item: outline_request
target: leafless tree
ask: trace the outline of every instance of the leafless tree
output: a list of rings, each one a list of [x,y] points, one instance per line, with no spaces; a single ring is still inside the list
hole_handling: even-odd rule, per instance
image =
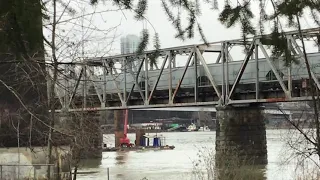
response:
[[[312,76],[312,68],[308,59],[307,53],[307,49],[305,44],[307,40],[301,33],[300,15],[297,14],[295,21],[297,29],[299,33],[299,40],[301,44],[301,48],[303,55],[302,62],[306,67],[308,75],[307,82],[306,95],[311,96],[311,101],[307,102],[302,102],[296,103],[297,107],[290,110],[295,114],[289,116],[282,107],[278,107],[279,110],[283,112],[286,121],[290,126],[288,133],[288,136],[285,136],[285,141],[289,149],[285,149],[286,155],[284,159],[284,163],[292,161],[295,161],[297,165],[296,168],[297,178],[300,179],[310,178],[315,176],[319,178],[320,160],[320,136],[319,113],[320,102],[319,99],[319,90],[317,84]],[[301,173],[304,174],[307,172],[309,173],[308,177],[303,175],[301,178]],[[316,46],[319,46],[319,42],[315,42]],[[294,113],[297,109],[299,112]],[[289,150],[292,153],[288,153]]]
[[[43,23],[44,29],[45,52],[46,58],[37,55],[36,51],[34,56],[22,56],[22,60],[12,55],[6,57],[1,66],[2,70],[5,64],[10,64],[9,68],[16,68],[19,74],[7,74],[6,78],[18,77],[18,81],[10,82],[4,79],[0,78],[1,92],[6,91],[20,105],[16,107],[10,107],[6,106],[1,109],[0,128],[8,130],[13,129],[17,137],[17,143],[18,147],[28,145],[33,152],[33,146],[43,146],[44,144],[39,142],[47,141],[47,148],[43,149],[47,151],[47,179],[52,178],[52,169],[50,164],[56,164],[58,173],[62,164],[59,164],[61,157],[60,152],[64,150],[66,154],[72,152],[73,163],[70,159],[65,159],[77,167],[80,156],[91,151],[93,145],[98,143],[92,142],[93,136],[88,136],[88,132],[92,132],[93,135],[100,136],[99,129],[99,122],[93,122],[89,120],[90,115],[81,113],[73,114],[71,120],[74,120],[68,123],[69,126],[63,128],[58,122],[60,117],[55,111],[59,100],[56,95],[56,87],[67,88],[59,82],[59,77],[65,77],[64,68],[65,64],[74,65],[81,65],[84,56],[102,56],[101,51],[108,53],[116,36],[114,33],[117,27],[115,26],[105,30],[100,29],[90,21],[94,16],[103,14],[109,12],[110,10],[99,12],[95,9],[88,12],[84,10],[84,2],[80,1],[71,1],[51,0],[45,2],[44,11],[46,18]],[[92,47],[97,39],[105,41],[104,45],[100,49],[96,47],[89,49],[87,47]],[[35,89],[34,94],[26,93],[20,89],[30,86]],[[15,113],[8,114],[7,109],[11,111],[16,109]],[[66,149],[60,145],[68,145],[72,148]],[[50,112],[47,117],[43,111],[47,111],[49,108]],[[44,89],[48,89],[48,94],[44,93]],[[77,36],[77,32],[81,32],[81,36]],[[50,82],[48,88],[46,81]],[[66,77],[71,79],[75,77]],[[24,141],[28,138],[28,142]]]
[[[59,102],[56,92],[57,88],[65,90],[67,94],[72,94],[72,90],[65,84],[61,83],[61,78],[70,81],[76,81],[80,78],[77,74],[76,70],[66,73],[66,65],[81,68],[84,66],[84,58],[89,57],[101,56],[105,55],[112,46],[113,41],[116,36],[112,35],[116,29],[117,26],[104,30],[99,29],[91,20],[94,16],[109,12],[108,11],[98,12],[94,9],[88,12],[83,8],[88,5],[81,1],[60,1],[52,0],[53,4],[47,7],[47,12],[49,19],[45,26],[51,39],[45,39],[47,46],[51,51],[50,56],[52,60],[48,64],[51,70],[50,79],[50,102],[50,124],[51,130],[49,134],[47,163],[50,164],[54,162],[52,156],[52,146],[60,146],[59,137],[63,136],[66,141],[61,144],[65,144],[67,141],[70,146],[69,152],[72,158],[68,160],[74,167],[74,179],[76,179],[77,172],[79,165],[80,159],[84,158],[96,148],[102,145],[93,140],[98,139],[101,137],[99,118],[94,117],[100,114],[81,112],[67,114],[67,122],[63,124],[56,122],[60,117],[55,111]],[[97,48],[90,48],[95,42],[95,38],[102,38],[98,36],[105,36],[105,41],[104,46],[98,52]],[[47,174],[47,178],[50,178],[50,168],[48,168]],[[53,134],[57,136],[54,140],[50,141]],[[76,107],[73,101],[69,108]],[[77,37],[77,32],[81,33]],[[84,81],[84,85],[88,84]]]

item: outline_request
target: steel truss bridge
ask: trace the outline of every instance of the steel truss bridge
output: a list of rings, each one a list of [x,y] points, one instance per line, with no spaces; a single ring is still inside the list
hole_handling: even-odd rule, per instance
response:
[[[84,60],[80,63],[63,67],[64,71],[59,76],[55,91],[56,97],[60,103],[56,106],[57,112],[66,111],[97,111],[101,110],[157,108],[164,107],[208,106],[219,105],[228,105],[254,103],[301,101],[310,100],[310,87],[306,84],[308,77],[303,53],[299,41],[300,37],[297,31],[285,32],[285,37],[291,54],[298,60],[298,64],[284,65],[283,60],[284,56],[274,61],[267,44],[263,44],[262,36],[256,36],[246,40],[231,40],[208,44],[192,45],[162,49],[156,64],[150,65],[150,57],[154,51],[147,51],[142,54],[130,54],[90,58]],[[307,58],[312,67],[312,78],[320,90],[318,75],[320,71],[320,51],[308,53]],[[236,46],[248,47],[243,60],[234,61],[230,49]],[[302,37],[306,40],[314,39],[319,43],[319,29],[307,29],[302,31]],[[177,61],[186,62],[184,66],[177,67]]]

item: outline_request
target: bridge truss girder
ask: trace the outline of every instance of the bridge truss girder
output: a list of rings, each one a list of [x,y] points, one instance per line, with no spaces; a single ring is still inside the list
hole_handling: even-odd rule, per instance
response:
[[[158,70],[158,75],[155,81],[149,83],[150,77],[149,72],[153,71],[154,67],[149,62],[153,51],[148,51],[140,55],[134,54],[129,54],[105,57],[86,59],[82,63],[72,65],[79,67],[79,73],[72,78],[68,73],[61,76],[60,80],[56,85],[56,95],[62,108],[56,111],[62,110],[69,111],[91,111],[113,109],[161,107],[186,106],[217,105],[222,105],[253,103],[296,101],[310,100],[310,96],[296,97],[292,96],[292,82],[291,65],[287,67],[287,72],[285,76],[281,75],[271,55],[266,49],[266,45],[262,44],[261,39],[269,36],[256,36],[245,41],[241,40],[233,40],[216,43],[186,46],[162,49],[159,56],[164,58],[160,68],[157,64],[154,69]],[[261,51],[283,92],[284,96],[279,98],[265,98],[261,97],[259,87],[260,82],[259,77],[259,53]],[[255,72],[255,98],[249,99],[234,99],[232,98],[247,67],[249,61],[254,61],[256,65]],[[233,83],[230,83],[229,76],[229,66],[233,59],[230,54],[229,48],[236,45],[240,45],[248,47],[240,68]],[[187,102],[181,102],[177,101],[177,94],[181,89],[181,85],[187,72],[192,71],[194,75],[193,94],[191,101],[189,96]],[[285,37],[291,52],[301,63],[305,63],[304,55],[297,41],[300,37],[298,31],[286,32]],[[213,98],[209,101],[199,101],[199,91],[198,72],[200,67],[204,69],[205,75],[208,79],[208,84],[212,90]],[[210,70],[203,53],[217,53],[218,57],[215,63],[220,65],[222,73],[221,83],[218,86],[217,79]],[[186,63],[183,67],[183,72],[177,84],[172,84],[172,74],[176,69],[176,56],[180,54],[184,54],[188,56]],[[157,98],[155,94],[159,81],[163,76],[165,70],[168,74],[168,87],[167,94],[160,100],[155,103],[152,101]],[[92,84],[94,88],[94,97],[100,101],[94,105],[88,105],[88,84]],[[111,94],[116,95],[117,102],[109,103],[107,101],[108,90],[107,83],[111,81],[115,90]],[[319,29],[308,29],[302,31],[303,38],[319,37]],[[102,68],[102,79],[98,82],[99,78],[94,73],[94,67],[98,67]],[[320,84],[316,75],[312,71],[312,78],[320,90]],[[81,96],[81,106],[77,106],[73,101]],[[121,72],[118,72],[114,64],[121,64]],[[132,93],[138,94],[140,98],[132,99]],[[139,77],[144,79],[144,84],[139,83]],[[127,74],[134,80],[129,83]],[[124,79],[119,79],[121,73]],[[82,90],[80,92],[80,86],[82,86]],[[124,88],[119,87],[122,84]]]

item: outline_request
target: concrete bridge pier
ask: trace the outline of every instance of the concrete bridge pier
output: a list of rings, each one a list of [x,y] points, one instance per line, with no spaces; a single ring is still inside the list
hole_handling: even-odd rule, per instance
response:
[[[77,113],[69,112],[65,111],[65,112],[58,114],[59,118],[59,121],[55,123],[55,127],[61,131],[72,136],[66,136],[62,134],[55,139],[56,142],[60,142],[62,139],[64,145],[72,145],[73,154],[78,158],[85,159],[96,159],[102,158],[102,145],[103,139],[100,127],[101,116],[100,112],[85,112]]]
[[[115,147],[119,147],[120,145],[120,138],[123,138],[124,137],[123,120],[124,119],[123,110],[114,110],[114,123],[115,133],[114,131],[115,135]]]
[[[216,165],[219,166],[225,165],[230,166],[230,164],[247,165],[267,165],[267,154],[266,131],[264,118],[263,113],[263,108],[257,104],[252,104],[244,107],[224,106],[226,107],[216,107],[217,112],[216,113],[217,124],[216,139]]]

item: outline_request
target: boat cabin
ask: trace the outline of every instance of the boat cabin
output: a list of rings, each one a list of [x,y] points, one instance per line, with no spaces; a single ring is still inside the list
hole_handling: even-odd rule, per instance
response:
[[[166,146],[165,143],[165,137],[163,135],[159,135],[158,134],[154,135],[143,135],[141,139],[140,140],[140,144],[139,142],[138,146],[147,147],[157,147]]]

